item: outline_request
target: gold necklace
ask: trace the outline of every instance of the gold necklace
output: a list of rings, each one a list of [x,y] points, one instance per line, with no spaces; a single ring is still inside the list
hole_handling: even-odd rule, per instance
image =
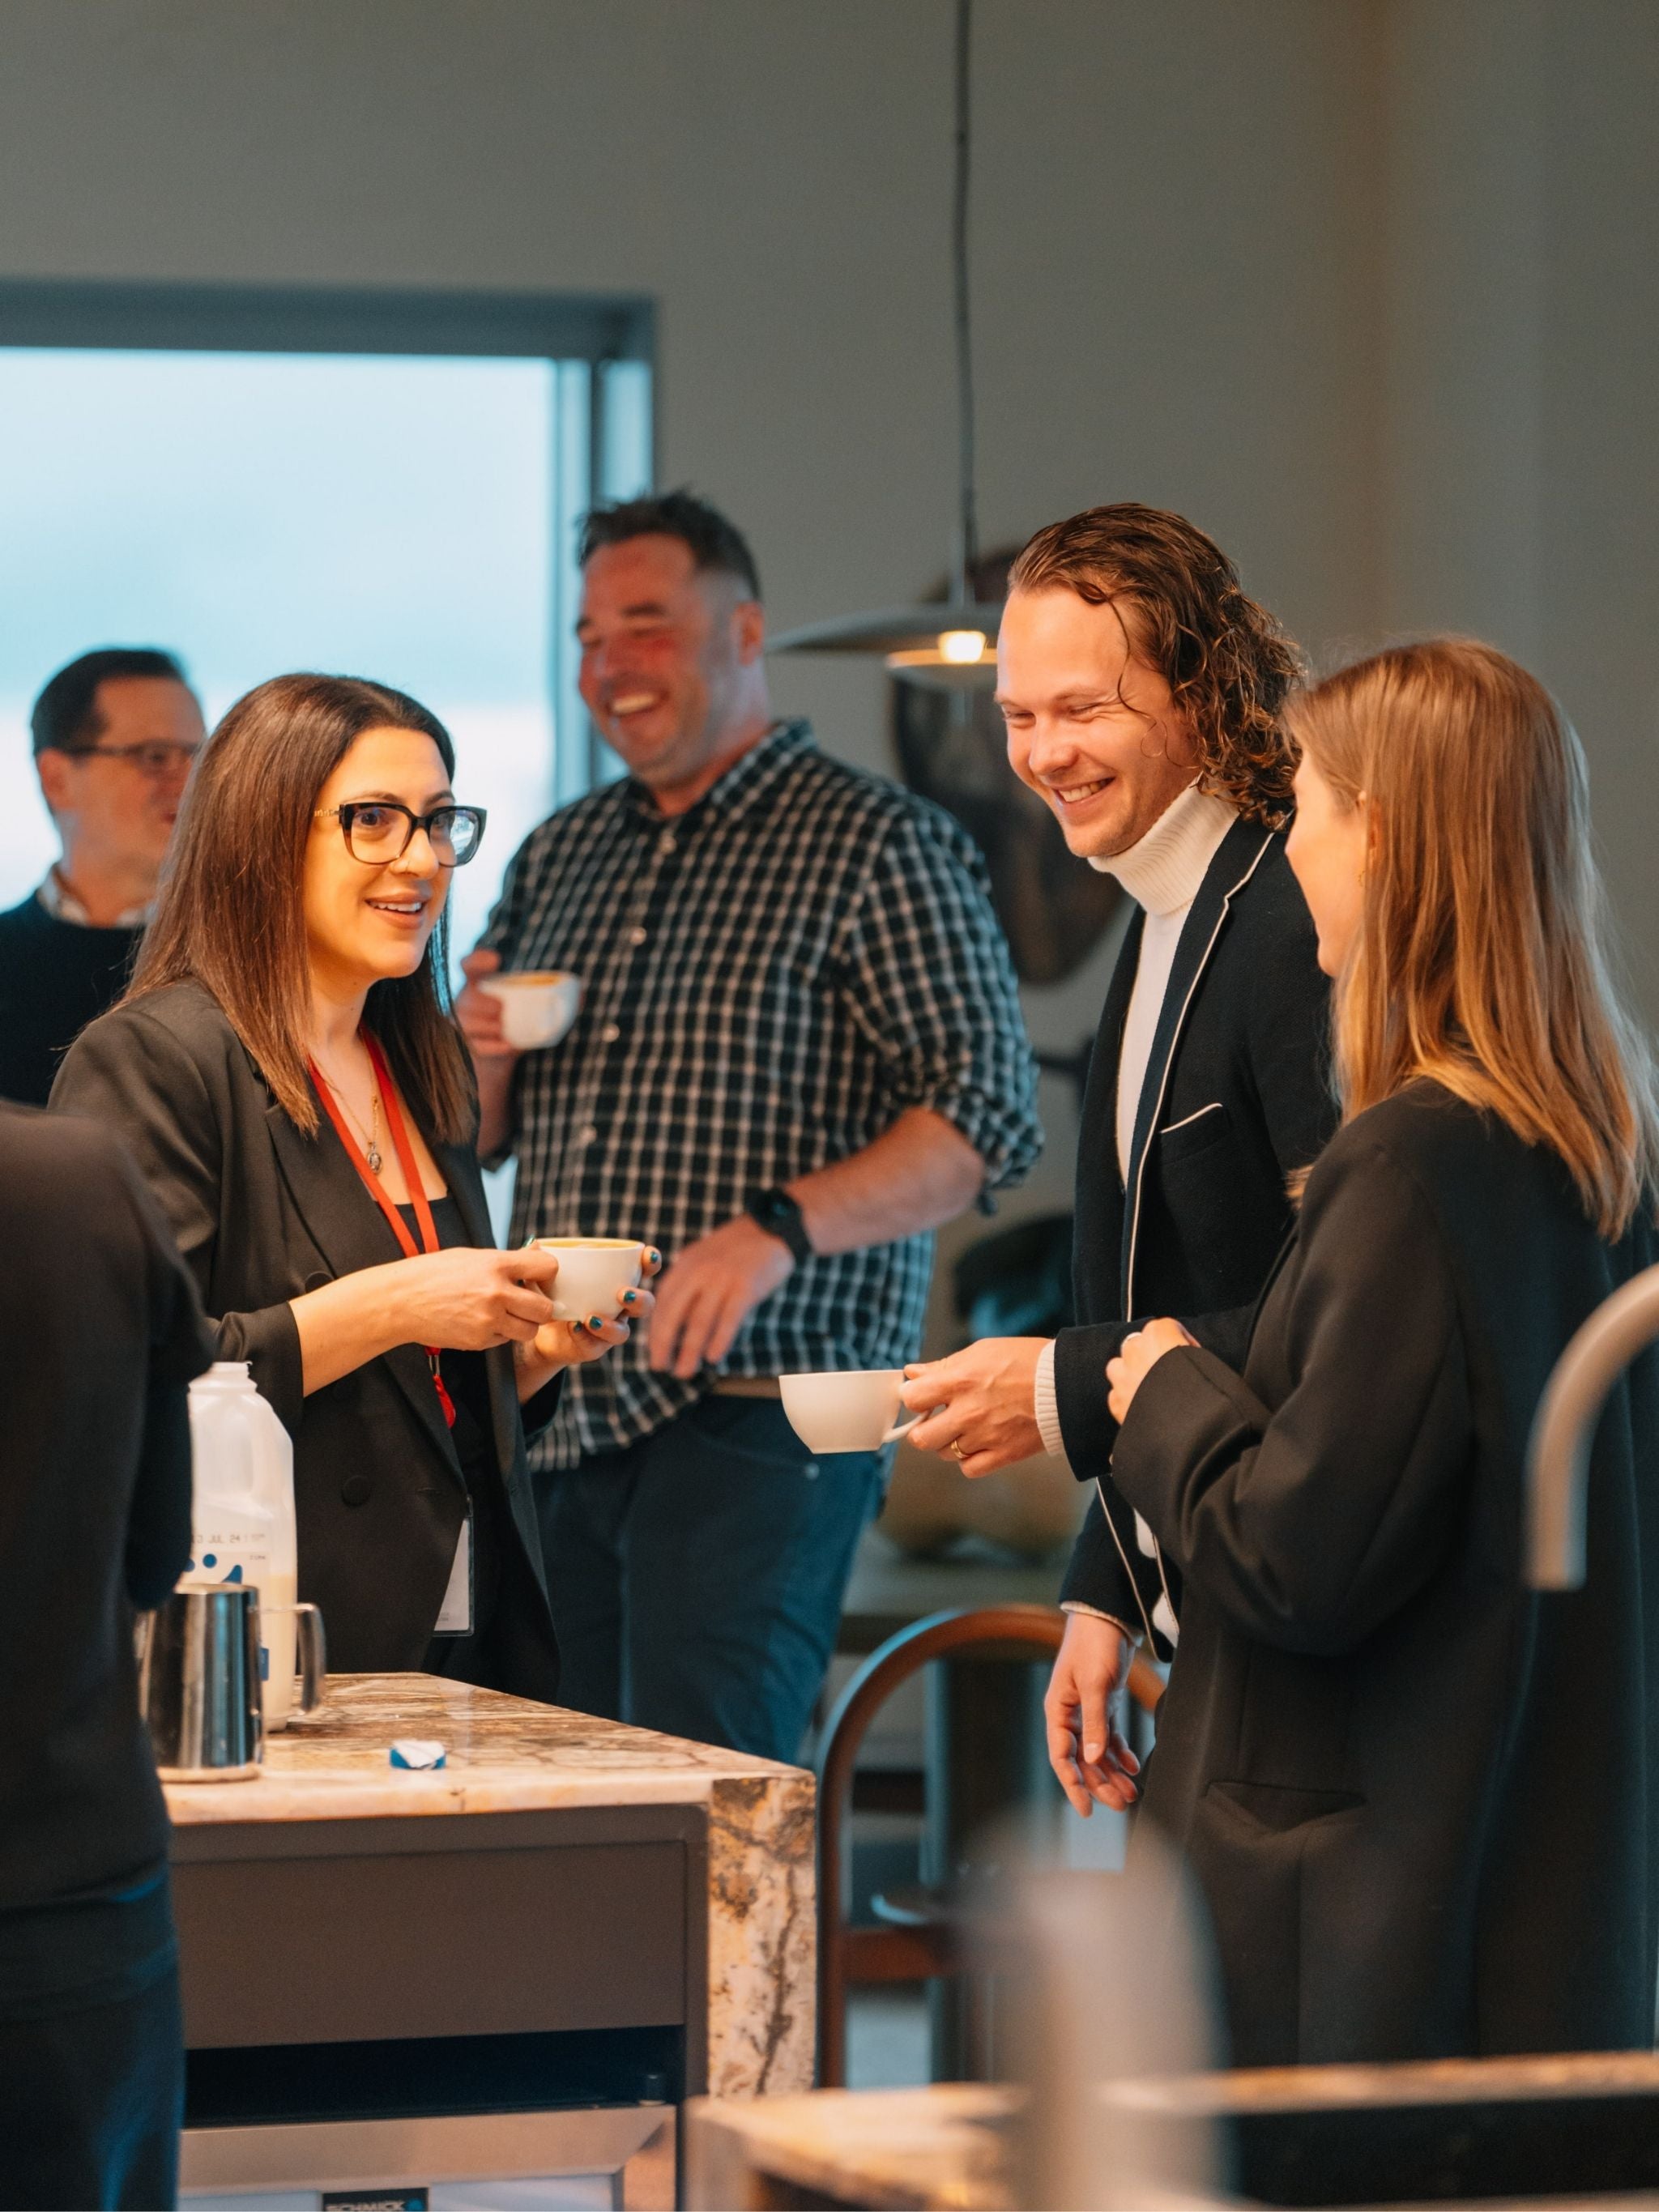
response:
[[[371,1127],[367,1133],[345,1094],[319,1065],[318,1071],[359,1134],[365,1141],[365,1158],[371,1172],[378,1176],[382,1169],[382,1158],[379,1140],[380,1103],[378,1082],[374,1085],[371,1106]]]

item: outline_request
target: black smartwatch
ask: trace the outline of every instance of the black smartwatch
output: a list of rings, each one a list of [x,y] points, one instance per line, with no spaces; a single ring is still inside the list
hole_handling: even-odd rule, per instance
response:
[[[787,1244],[797,1264],[804,1264],[815,1255],[800,1208],[793,1198],[780,1185],[757,1190],[748,1198],[745,1211],[762,1228]]]

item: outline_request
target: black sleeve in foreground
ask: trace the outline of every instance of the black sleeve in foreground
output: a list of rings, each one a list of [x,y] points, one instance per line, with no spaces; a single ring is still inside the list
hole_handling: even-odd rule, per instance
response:
[[[1376,1144],[1347,1144],[1310,1181],[1297,1248],[1275,1293],[1292,1386],[1273,1409],[1208,1352],[1188,1349],[1166,1354],[1144,1380],[1121,1431],[1114,1464],[1121,1492],[1146,1518],[1183,1574],[1261,1641],[1287,1650],[1331,1656],[1352,1649],[1407,1601],[1435,1572],[1457,1529],[1473,1448],[1473,1422],[1453,1277],[1438,1223],[1413,1176]]]
[[[98,1121],[120,1138],[158,1206],[204,1306],[208,1302],[221,1221],[224,1134],[217,1111],[195,1060],[167,1028],[144,1013],[142,1005],[106,1016],[83,1032],[66,1057],[52,1092],[52,1109]],[[219,1359],[249,1363],[253,1382],[293,1434],[298,1428],[303,1406],[303,1368],[298,1332],[291,1305],[285,1301],[264,1309],[208,1316]]]
[[[152,1381],[147,1393],[143,1445],[132,1498],[125,1554],[125,1579],[131,1603],[141,1611],[162,1604],[189,1562],[191,1527],[191,1455],[186,1383]]]
[[[134,1607],[146,1610],[161,1603],[188,1562],[191,1528],[191,1458],[187,1395],[189,1382],[211,1364],[215,1348],[193,1286],[159,1209],[124,1152],[118,1166],[146,1270],[150,1334],[143,1437],[129,1518],[124,1567],[127,1589]]]

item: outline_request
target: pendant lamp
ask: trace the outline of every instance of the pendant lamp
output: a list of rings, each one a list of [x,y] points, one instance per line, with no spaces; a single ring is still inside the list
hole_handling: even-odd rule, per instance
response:
[[[976,600],[970,587],[978,554],[975,481],[975,428],[969,303],[969,204],[970,174],[970,99],[971,0],[957,0],[955,23],[955,159],[953,210],[954,328],[958,413],[958,513],[948,599],[828,620],[784,633],[769,642],[773,653],[829,653],[882,655],[894,678],[933,689],[969,690],[994,683],[1001,603]]]

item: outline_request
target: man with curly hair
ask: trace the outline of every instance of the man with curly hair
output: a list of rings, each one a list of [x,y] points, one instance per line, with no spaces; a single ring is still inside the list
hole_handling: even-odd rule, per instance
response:
[[[1133,1802],[1135,1761],[1116,1728],[1113,1705],[1137,1640],[1167,1656],[1179,1635],[1180,1577],[1114,1486],[1105,1369],[1140,1316],[1179,1315],[1194,1339],[1238,1364],[1256,1298],[1291,1224],[1286,1180],[1310,1164],[1335,1125],[1328,1070],[1328,988],[1317,966],[1315,933],[1284,851],[1294,757],[1279,716],[1298,666],[1294,647],[1272,617],[1243,592],[1234,566],[1206,535],[1177,514],[1123,502],[1094,508],[1039,531],[1015,562],[999,643],[999,691],[1013,767],[1057,815],[1071,852],[1117,878],[1137,905],[1109,992],[1089,1075],[1079,1134],[1073,1265],[1077,1324],[1054,1339],[986,1339],[947,1358],[907,1370],[906,1404],[926,1415],[911,1443],[953,1455],[971,1478],[1048,1449],[1097,1486],[1063,1587],[1068,1625],[1046,1701],[1050,1763],[1077,1810]]]

